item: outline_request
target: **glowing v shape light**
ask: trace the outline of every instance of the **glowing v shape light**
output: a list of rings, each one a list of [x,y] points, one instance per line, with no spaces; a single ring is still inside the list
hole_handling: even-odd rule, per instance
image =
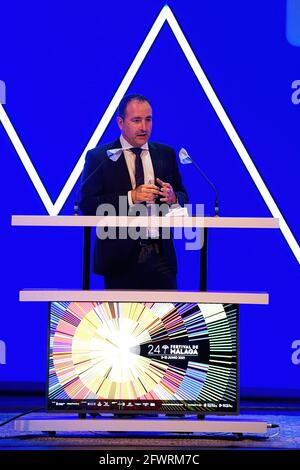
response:
[[[168,23],[194,73],[236,150],[248,171],[271,213],[273,217],[279,218],[281,231],[299,264],[300,262],[300,248],[295,238],[248,153],[208,80],[169,6],[164,6],[160,12],[112,99],[68,179],[57,199],[53,204],[45,188],[26,151],[2,105],[0,103],[0,119],[31,180],[44,204],[49,215],[56,215],[60,212],[82,171],[86,152],[95,147],[102,136],[115,112],[120,101],[126,92],[164,24]]]

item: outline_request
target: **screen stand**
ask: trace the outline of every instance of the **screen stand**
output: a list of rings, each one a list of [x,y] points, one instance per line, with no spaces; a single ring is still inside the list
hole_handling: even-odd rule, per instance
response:
[[[205,419],[205,415],[201,414],[197,414],[197,420],[204,420]]]

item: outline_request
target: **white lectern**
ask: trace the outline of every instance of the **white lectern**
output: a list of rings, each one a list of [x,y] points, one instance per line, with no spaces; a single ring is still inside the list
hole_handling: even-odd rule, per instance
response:
[[[144,417],[133,419],[119,419],[107,417],[80,419],[74,415],[67,415],[62,418],[55,413],[45,413],[16,421],[16,430],[21,431],[46,431],[52,433],[60,431],[87,431],[174,432],[218,432],[247,433],[263,433],[267,431],[267,423],[246,421],[236,418],[225,419],[208,417],[204,420],[197,420],[197,417],[190,417],[173,419],[160,417],[155,419]],[[85,280],[84,289],[79,291],[72,290],[35,289],[21,290],[20,295],[20,301],[57,302],[134,302],[138,303],[151,302],[173,302],[178,303],[187,302],[199,304],[268,304],[269,298],[267,293],[210,292],[206,291],[206,275],[202,291],[196,292],[162,291],[88,291],[85,272]],[[60,226],[64,227],[75,226],[83,227],[108,226],[151,226],[214,228],[279,228],[278,219],[267,218],[177,217],[124,217],[70,216],[12,216],[12,226]],[[85,264],[84,270],[88,269]]]

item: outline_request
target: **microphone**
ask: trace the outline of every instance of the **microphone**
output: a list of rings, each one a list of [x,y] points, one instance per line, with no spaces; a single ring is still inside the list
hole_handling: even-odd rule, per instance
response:
[[[97,172],[108,159],[110,159],[109,157],[105,157],[96,167],[81,183],[78,189],[77,188],[74,204],[74,215],[77,216],[79,207],[78,202],[79,191],[80,191],[85,183]]]
[[[191,158],[187,151],[183,148],[179,151],[179,157],[181,164],[188,164],[193,163],[194,165],[209,184],[211,186],[215,193],[215,199],[214,208],[215,216],[219,216],[219,203],[218,192],[215,186],[211,181],[201,169],[197,163]]]

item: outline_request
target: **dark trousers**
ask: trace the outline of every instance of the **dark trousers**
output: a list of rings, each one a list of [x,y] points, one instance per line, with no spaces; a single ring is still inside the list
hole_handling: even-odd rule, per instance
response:
[[[118,272],[104,276],[104,281],[105,289],[112,289],[116,290],[120,289],[149,290],[177,290],[177,283],[176,274],[169,264],[167,259],[164,256],[161,250],[160,241],[150,242],[137,243],[136,252],[127,266],[121,266]]]

